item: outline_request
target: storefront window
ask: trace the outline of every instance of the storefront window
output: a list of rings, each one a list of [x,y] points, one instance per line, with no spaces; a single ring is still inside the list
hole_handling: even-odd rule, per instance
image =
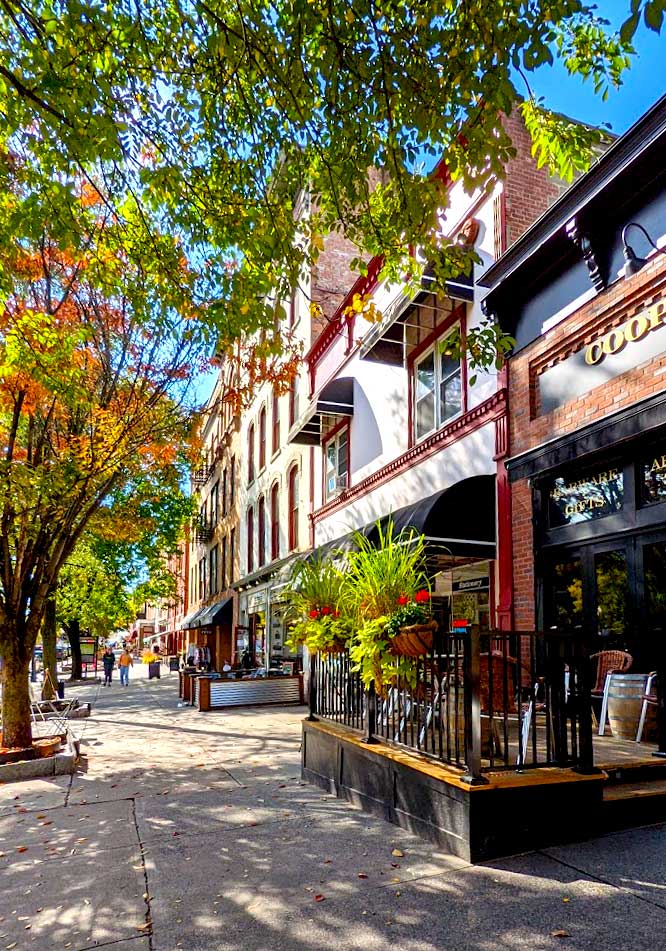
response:
[[[563,477],[554,480],[548,494],[548,523],[551,528],[566,525],[572,525],[590,521],[621,511],[624,500],[624,483],[622,469],[610,467],[584,478],[572,479]]]
[[[642,501],[647,504],[666,501],[666,455],[654,453],[649,459],[643,462],[642,467],[642,480],[643,496]]]

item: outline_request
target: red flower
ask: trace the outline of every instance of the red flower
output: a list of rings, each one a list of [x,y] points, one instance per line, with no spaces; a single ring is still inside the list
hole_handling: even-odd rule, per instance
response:
[[[312,619],[317,619],[319,616],[319,612],[317,609],[313,609],[308,616]]]
[[[409,603],[409,599],[406,595],[402,595],[398,597],[397,601],[398,605],[404,606],[405,605]]]
[[[422,589],[415,594],[414,600],[418,603],[426,603],[430,601],[430,593],[426,589]]]
[[[324,616],[328,616],[332,613],[331,608],[327,606],[324,606],[321,610],[321,614]]]
[[[337,609],[333,611],[333,616],[336,618],[340,617],[340,613]]]

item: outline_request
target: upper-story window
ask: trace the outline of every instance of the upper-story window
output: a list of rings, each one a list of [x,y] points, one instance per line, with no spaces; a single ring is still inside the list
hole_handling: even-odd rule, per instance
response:
[[[199,599],[204,601],[207,595],[206,588],[206,559],[204,556],[199,562]]]
[[[349,427],[345,424],[330,440],[324,443],[324,495],[326,500],[331,498],[349,486]]]
[[[255,474],[255,458],[254,454],[255,444],[255,430],[254,423],[249,425],[247,438],[248,442],[247,453],[248,451],[248,483],[250,483],[254,480]]]
[[[218,593],[218,582],[219,578],[218,567],[218,557],[219,549],[216,544],[210,551],[209,556],[209,574],[210,594],[214,595]]]
[[[279,552],[280,548],[279,541],[280,535],[279,512],[279,487],[277,481],[272,487],[270,497],[270,516],[271,526],[270,531],[271,543],[270,552],[271,560],[279,559]]]
[[[289,427],[293,427],[298,415],[298,378],[296,375],[291,382],[289,393]]]
[[[450,333],[439,339],[431,349],[414,362],[414,433],[418,440],[439,428],[459,414],[462,409],[462,375],[460,359],[449,352],[446,347],[446,340]]]
[[[298,548],[299,496],[299,482],[298,467],[295,463],[288,472],[288,537],[289,549],[292,551]]]
[[[219,516],[219,481],[213,487],[211,491],[210,503],[211,519],[212,526],[215,527],[217,524]]]
[[[276,391],[274,389],[272,400],[272,442],[271,451],[273,456],[278,452],[280,445],[280,426],[279,403],[279,397]]]
[[[232,584],[235,580],[235,570],[236,532],[235,527],[231,529],[229,543],[229,583]]]
[[[225,466],[222,477],[222,514],[224,517],[227,513],[227,490],[228,472],[228,468]]]
[[[254,512],[252,507],[250,507],[247,512],[247,566],[248,574],[252,573],[254,569]]]
[[[235,491],[236,479],[235,475],[236,467],[236,457],[232,456],[230,464],[229,482],[230,486],[229,491],[229,506],[233,508],[235,501]]]
[[[265,499],[263,495],[259,498],[258,505],[258,566],[260,567],[265,564],[266,558],[266,524]]]
[[[228,587],[228,580],[227,561],[228,547],[227,536],[225,535],[222,540],[221,557],[221,589],[224,590]]]
[[[266,464],[266,407],[263,406],[259,415],[259,471],[263,470]]]

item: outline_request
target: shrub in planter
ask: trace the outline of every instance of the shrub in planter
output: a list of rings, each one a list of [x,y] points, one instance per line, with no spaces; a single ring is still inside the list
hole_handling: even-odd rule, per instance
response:
[[[415,680],[415,668],[411,658],[416,656],[415,650],[401,651],[395,641],[407,626],[420,625],[434,631],[430,615],[430,594],[426,569],[424,537],[410,530],[396,533],[391,520],[384,529],[378,522],[376,543],[358,532],[354,539],[357,550],[349,553],[343,600],[351,619],[354,631],[349,654],[367,688],[373,680],[377,687],[398,682],[413,684]]]
[[[290,631],[287,645],[292,650],[303,643],[311,654],[319,652],[329,653],[345,649],[350,631],[349,618],[340,611],[340,600],[344,582],[344,574],[332,558],[325,559],[320,555],[299,563],[284,594],[289,606]]]

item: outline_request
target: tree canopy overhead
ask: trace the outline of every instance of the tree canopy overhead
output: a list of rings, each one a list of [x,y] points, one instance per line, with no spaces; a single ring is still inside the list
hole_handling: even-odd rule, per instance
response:
[[[660,29],[665,0],[627,0],[627,22],[617,36],[584,0],[247,0],[116,0],[5,0],[0,8],[0,105],[4,174],[12,174],[20,161],[22,188],[0,198],[0,243],[35,238],[46,226],[57,242],[81,240],[81,188],[96,192],[114,217],[127,255],[140,264],[154,290],[175,280],[171,251],[157,235],[169,234],[195,276],[190,293],[196,314],[213,321],[225,342],[268,321],[266,299],[287,298],[304,262],[316,256],[321,233],[341,226],[359,248],[359,259],[385,254],[387,272],[402,275],[408,246],[418,244],[434,253],[436,210],[446,203],[440,180],[423,173],[442,157],[451,176],[472,186],[501,171],[512,146],[500,123],[501,114],[522,107],[539,155],[566,177],[585,163],[584,147],[596,141],[594,129],[582,133],[529,98],[529,72],[559,57],[569,72],[587,78],[601,96],[619,82],[630,60],[632,34],[641,23]],[[313,199],[307,234],[299,231],[297,195],[307,187]],[[229,307],[206,309],[212,299],[229,301]]]

